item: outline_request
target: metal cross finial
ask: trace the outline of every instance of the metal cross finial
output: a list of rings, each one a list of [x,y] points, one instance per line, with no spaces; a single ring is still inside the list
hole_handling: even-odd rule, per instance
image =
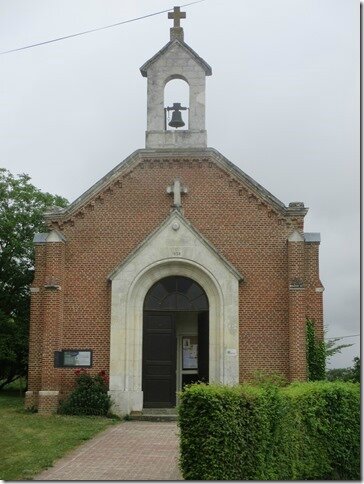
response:
[[[186,18],[186,12],[182,12],[180,11],[180,7],[175,6],[173,12],[168,12],[168,18],[174,20],[174,23],[173,28],[180,27],[180,19]]]
[[[181,182],[178,178],[174,180],[173,185],[167,187],[167,193],[171,194],[172,192],[174,196],[174,201],[173,206],[179,208],[180,208],[182,204],[181,201],[181,195],[185,193],[187,193],[187,188],[183,186],[182,186]]]

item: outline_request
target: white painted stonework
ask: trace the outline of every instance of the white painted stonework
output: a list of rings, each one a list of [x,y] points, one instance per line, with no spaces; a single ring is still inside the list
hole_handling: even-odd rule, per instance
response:
[[[305,239],[304,238],[302,234],[296,230],[292,232],[288,238],[288,241],[291,242],[304,242]]]
[[[54,242],[52,243],[64,242],[64,237],[56,230],[51,230],[47,236],[46,238],[46,242]]]
[[[207,144],[207,136],[205,128],[205,80],[206,72],[200,64],[181,42],[175,40],[147,69],[148,86],[147,91],[147,121],[146,148],[196,147],[205,148]],[[189,86],[189,130],[165,130],[164,103],[164,92],[165,86],[171,79],[183,79]]]
[[[201,147],[205,148],[207,145],[207,134],[206,130],[168,130],[164,131],[146,131],[146,147],[155,149],[160,148],[196,148]]]
[[[142,356],[143,306],[145,297],[152,284],[167,276],[178,275],[188,277],[199,283],[205,291],[209,301],[209,331],[210,339],[209,370],[210,382],[221,382],[227,384],[237,384],[239,379],[238,350],[238,287],[242,277],[197,231],[193,229],[178,211],[174,211],[156,232],[147,238],[141,246],[110,274],[110,278],[112,286],[110,352],[110,394],[114,403],[113,410],[118,415],[128,414],[132,411],[141,411],[143,407],[142,376]]]

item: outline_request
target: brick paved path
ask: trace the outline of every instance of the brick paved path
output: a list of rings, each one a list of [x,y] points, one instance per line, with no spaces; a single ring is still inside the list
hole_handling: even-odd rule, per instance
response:
[[[55,463],[54,467],[50,468],[33,479],[37,480],[182,480],[178,467],[178,430],[175,422],[149,422],[127,421],[108,429],[70,453]]]

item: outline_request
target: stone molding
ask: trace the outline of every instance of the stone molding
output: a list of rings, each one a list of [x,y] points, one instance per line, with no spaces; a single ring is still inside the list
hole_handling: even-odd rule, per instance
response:
[[[304,242],[305,239],[304,238],[302,234],[296,230],[290,234],[288,238],[288,242]]]
[[[304,234],[304,238],[306,243],[320,243],[321,241],[321,237],[320,233],[311,233],[305,232]]]
[[[323,287],[316,287],[315,290],[316,293],[320,293],[324,292],[325,288]]]
[[[142,249],[145,246],[155,237],[169,225],[175,232],[177,223],[178,229],[179,231],[181,222],[194,234],[195,237],[220,259],[230,272],[241,282],[245,281],[244,276],[231,264],[227,260],[197,229],[193,227],[193,225],[184,218],[179,210],[175,209],[172,212],[160,226],[142,241],[142,243],[135,248],[129,256],[118,265],[108,276],[108,280],[113,280],[123,267],[128,264]]]
[[[176,44],[178,45],[188,53],[192,59],[196,61],[201,67],[204,71],[206,76],[212,75],[212,70],[209,64],[203,59],[187,44],[183,40],[174,39],[169,42],[153,56],[140,67],[140,71],[143,77],[147,77],[148,76],[147,72],[151,65]]]
[[[76,213],[83,210],[87,205],[92,204],[94,200],[100,193],[104,193],[111,187],[115,185],[120,185],[120,177],[125,175],[135,169],[140,163],[151,162],[158,160],[170,162],[175,160],[182,161],[186,159],[193,160],[200,162],[210,162],[214,163],[239,183],[246,187],[254,196],[262,200],[277,213],[285,218],[292,216],[288,207],[252,178],[235,165],[214,148],[208,148],[204,149],[198,148],[178,149],[140,149],[135,151],[91,187],[67,207],[63,209],[52,212],[47,212],[45,215],[46,222],[59,221],[63,221],[74,217]],[[303,218],[308,211],[308,207],[302,207],[295,215]],[[35,243],[41,243],[46,241],[35,240]],[[45,236],[48,234],[37,234]]]
[[[62,233],[55,229],[53,229],[49,232],[45,233],[37,233],[35,234],[33,239],[33,243],[36,244],[54,243],[65,242],[66,240],[65,236]],[[60,210],[56,210],[58,211],[54,213],[58,213],[62,214],[64,212]],[[45,213],[45,217],[46,219],[48,213],[50,213],[51,212],[47,212]],[[51,213],[52,216],[55,214]]]
[[[207,134],[206,130],[156,130],[154,131],[150,130],[145,132],[146,140],[146,146],[149,148],[157,149],[162,147],[171,149],[177,146],[181,148],[187,148],[191,146],[206,148],[207,144]]]

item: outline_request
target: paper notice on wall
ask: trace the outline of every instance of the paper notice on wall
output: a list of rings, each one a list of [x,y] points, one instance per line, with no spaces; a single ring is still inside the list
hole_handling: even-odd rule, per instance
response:
[[[64,351],[64,358],[63,365],[66,366],[91,366],[91,352],[89,351]]]
[[[184,370],[193,369],[197,369],[198,367],[198,345],[191,340],[196,338],[183,338],[183,342],[182,346],[183,350],[183,368]]]

